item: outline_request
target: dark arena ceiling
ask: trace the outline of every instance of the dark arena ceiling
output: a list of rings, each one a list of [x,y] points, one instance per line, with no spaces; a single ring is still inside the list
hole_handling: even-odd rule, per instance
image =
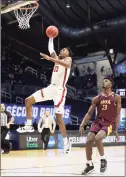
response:
[[[26,45],[32,47],[28,49],[34,48],[36,52],[39,51],[47,53],[47,49],[48,39],[45,34],[46,28],[50,25],[54,25],[58,27],[60,32],[59,36],[55,40],[55,47],[57,51],[61,48],[65,46],[70,46],[75,56],[81,57],[86,55],[87,53],[102,50],[104,50],[104,47],[110,48],[114,48],[118,52],[126,53],[126,0],[39,0],[39,8],[33,17],[30,22],[31,28],[27,30],[22,30],[18,28],[18,24],[14,15],[13,11],[5,14],[2,14],[1,18],[2,22],[2,38],[4,42],[6,35],[8,38],[18,50],[24,49],[19,52],[27,52],[25,48],[21,47],[22,43]],[[12,3],[17,1],[15,0],[10,0],[8,1],[2,0],[2,7],[6,6]]]

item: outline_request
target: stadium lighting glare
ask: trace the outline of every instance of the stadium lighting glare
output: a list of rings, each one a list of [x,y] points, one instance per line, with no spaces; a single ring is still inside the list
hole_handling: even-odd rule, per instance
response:
[[[70,5],[68,4],[66,4],[66,8],[70,8]]]
[[[112,50],[111,48],[109,51],[110,54],[113,54],[114,52],[113,48]]]

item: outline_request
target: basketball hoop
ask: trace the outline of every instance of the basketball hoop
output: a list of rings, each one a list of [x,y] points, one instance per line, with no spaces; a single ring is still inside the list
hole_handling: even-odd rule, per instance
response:
[[[18,24],[19,28],[23,29],[27,29],[30,28],[30,22],[29,24],[30,19],[35,12],[38,8],[39,6],[38,2],[34,1],[32,3],[19,8],[14,10],[15,15],[19,24],[19,26]]]

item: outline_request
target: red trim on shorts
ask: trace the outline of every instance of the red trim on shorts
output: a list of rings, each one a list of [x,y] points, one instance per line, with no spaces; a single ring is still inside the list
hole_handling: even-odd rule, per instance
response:
[[[41,88],[41,96],[44,97],[43,90]]]
[[[55,105],[55,107],[59,107],[63,101],[65,92],[65,87],[63,90],[61,99],[57,105]]]
[[[67,68],[65,68],[65,72],[63,81],[63,85],[62,86],[64,87],[66,79],[67,73]]]

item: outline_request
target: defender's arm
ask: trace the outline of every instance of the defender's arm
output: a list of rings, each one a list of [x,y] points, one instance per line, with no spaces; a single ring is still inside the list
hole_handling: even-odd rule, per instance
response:
[[[84,117],[80,126],[83,127],[86,125],[91,118],[92,115],[96,107],[98,100],[98,96],[97,96],[93,98],[92,103],[92,104],[89,109],[87,113]]]

